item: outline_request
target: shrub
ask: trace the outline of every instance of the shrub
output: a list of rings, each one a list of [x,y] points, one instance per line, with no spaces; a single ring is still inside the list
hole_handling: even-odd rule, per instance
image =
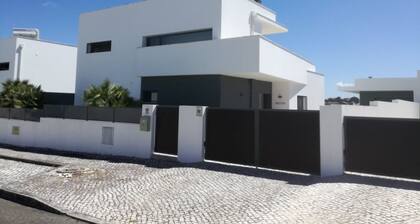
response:
[[[42,98],[43,94],[40,86],[35,86],[30,84],[28,80],[21,81],[19,80],[8,80],[2,84],[3,88],[2,92],[0,94],[0,107],[21,108],[38,108],[42,107]]]
[[[100,107],[126,107],[133,103],[133,99],[129,95],[129,91],[121,86],[112,83],[108,80],[106,80],[98,86],[93,85],[87,89],[84,93],[84,100],[85,104],[89,106]]]

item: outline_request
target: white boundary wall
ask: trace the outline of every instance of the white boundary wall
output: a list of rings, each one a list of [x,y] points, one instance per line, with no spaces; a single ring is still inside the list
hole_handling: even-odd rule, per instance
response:
[[[40,122],[25,121],[8,119],[0,119],[0,142],[3,143],[23,147],[34,147],[85,153],[108,155],[127,156],[148,159],[152,157],[154,144],[155,112],[156,105],[144,105],[142,115],[151,116],[151,131],[140,131],[140,124],[95,121],[49,118],[41,118]],[[102,144],[102,127],[108,127],[113,128],[113,145]],[[19,135],[13,135],[12,130],[14,126],[20,127]],[[145,114],[148,107],[149,114]]]
[[[345,169],[344,164],[344,117],[348,116],[353,117],[366,117],[389,118],[395,118],[420,119],[420,109],[419,104],[400,100],[396,100],[391,103],[387,102],[371,102],[370,106],[359,106],[341,105],[325,106],[321,107],[320,115],[321,151],[321,176],[335,176],[344,174]]]
[[[179,106],[179,117],[178,140],[178,161],[185,163],[196,163],[204,161],[204,157],[205,125],[205,121],[206,111],[207,107],[195,106]]]

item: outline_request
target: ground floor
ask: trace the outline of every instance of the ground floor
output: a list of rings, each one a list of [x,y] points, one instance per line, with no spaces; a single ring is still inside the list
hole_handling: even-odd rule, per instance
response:
[[[313,73],[309,73],[307,86],[287,81],[267,81],[242,78],[233,76],[221,75],[193,75],[171,76],[161,76],[141,77],[141,98],[142,102],[150,104],[169,105],[196,105],[225,108],[244,109],[287,109],[310,110],[319,110],[319,107],[324,104],[324,80],[323,76]]]
[[[126,163],[122,162],[114,163],[103,160],[91,160],[16,151],[0,148],[0,156],[24,158],[32,160],[61,164],[61,168],[48,167],[4,159],[0,160],[0,188],[8,189],[31,196],[70,213],[92,217],[107,223],[317,223],[420,223],[420,210],[416,209],[420,201],[420,186],[418,182],[350,174],[338,177],[322,179],[318,177],[287,173],[265,171],[224,165],[205,163],[193,166],[182,166],[175,163],[152,160],[142,162]]]

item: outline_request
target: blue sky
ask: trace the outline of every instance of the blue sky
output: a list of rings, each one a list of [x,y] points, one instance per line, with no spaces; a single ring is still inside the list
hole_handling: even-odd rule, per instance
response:
[[[369,76],[413,76],[420,67],[420,0],[274,0],[263,0],[264,4],[276,11],[278,15],[278,21],[289,29],[289,33],[271,36],[270,38],[287,48],[307,58],[317,66],[319,72],[324,73],[326,77],[327,96],[344,95],[336,90],[335,85],[338,81],[351,82],[356,78],[363,78]],[[39,27],[43,39],[73,44],[77,44],[78,18],[80,13],[138,1],[136,0],[0,0],[0,37],[9,37],[12,27]]]

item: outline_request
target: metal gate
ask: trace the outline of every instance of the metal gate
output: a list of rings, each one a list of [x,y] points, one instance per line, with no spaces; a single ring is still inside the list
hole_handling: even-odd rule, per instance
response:
[[[224,109],[210,108],[207,110],[206,127],[206,146],[205,159],[210,160],[239,164],[248,165],[255,165],[254,136],[254,110],[236,110]]]
[[[294,171],[315,174],[320,174],[320,148],[319,111],[313,111],[271,110],[242,110],[209,108],[207,112],[206,139],[206,146],[205,159],[261,167]]]
[[[345,166],[347,171],[357,172],[399,177],[420,179],[420,120],[404,119],[391,119],[363,118],[345,117]]]
[[[173,155],[177,155],[178,149],[178,128],[179,110],[179,106],[158,106],[156,113],[156,122],[155,145],[155,152],[160,153]]]

